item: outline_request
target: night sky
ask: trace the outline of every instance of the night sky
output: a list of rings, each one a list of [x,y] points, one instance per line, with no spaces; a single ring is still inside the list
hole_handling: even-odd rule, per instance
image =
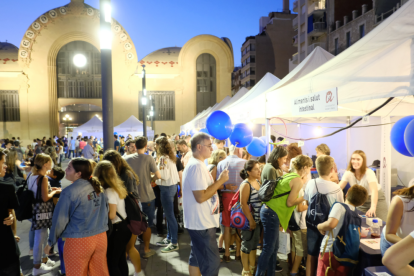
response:
[[[112,15],[127,31],[131,37],[136,47],[139,60],[157,49],[174,46],[182,47],[192,37],[202,34],[210,34],[219,37],[228,37],[233,44],[235,65],[240,65],[240,49],[247,36],[256,35],[259,31],[259,20],[261,16],[267,16],[270,11],[282,11],[282,0],[207,0],[203,1],[197,0],[137,0],[112,0]],[[68,4],[70,0],[16,0],[11,1],[0,0],[0,9],[3,13],[0,17],[0,41],[7,41],[19,47],[23,35],[32,22],[48,10]],[[85,3],[99,9],[99,0],[85,0]],[[290,0],[290,10],[294,1]]]

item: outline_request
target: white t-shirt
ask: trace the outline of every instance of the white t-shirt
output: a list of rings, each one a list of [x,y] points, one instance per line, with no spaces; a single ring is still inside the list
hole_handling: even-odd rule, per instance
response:
[[[27,182],[28,188],[30,190],[34,193],[34,198],[36,198],[38,185],[36,184],[40,184],[41,186],[41,183],[38,183],[38,179],[39,175],[29,175]],[[48,192],[51,192],[51,187],[49,181],[48,184]],[[48,179],[47,176],[44,176],[44,178]]]
[[[118,193],[112,188],[107,188],[104,193],[107,197],[109,205],[110,204],[116,204],[117,206],[117,211],[125,220],[127,217],[127,216],[125,208],[125,203],[124,199],[120,199]],[[117,214],[114,219],[111,220],[113,224],[121,221]]]
[[[175,185],[180,182],[179,175],[177,170],[176,163],[173,161],[167,156],[161,156],[159,161],[158,168],[161,175],[161,179],[156,179],[156,184],[160,186],[170,186]]]
[[[367,168],[365,173],[363,177],[362,177],[360,181],[357,180],[354,174],[350,171],[346,171],[343,176],[341,180],[341,181],[345,181],[349,183],[352,186],[357,184],[362,186],[366,188],[368,192],[368,195],[371,195],[371,190],[369,186],[369,183],[375,182],[377,185],[379,191],[381,187],[378,183],[377,178],[375,174],[371,169]]]
[[[306,218],[307,210],[303,211],[304,212],[299,212],[298,210],[298,206],[296,206],[293,213],[295,217],[294,217],[296,222],[301,229],[307,229],[306,222]],[[299,193],[298,197],[304,196],[304,191],[302,188]],[[305,202],[300,203],[304,205],[307,203]]]
[[[343,224],[344,218],[346,211],[345,207],[344,207],[340,204],[335,204],[335,205],[330,212],[329,217],[330,218],[335,218],[339,221],[338,222],[337,226],[333,229],[333,239],[329,238],[326,248],[325,253],[330,251],[332,251],[331,245],[332,245],[341,228]],[[327,232],[321,244],[320,253],[324,252],[325,244],[328,238],[329,232]],[[355,207],[351,205],[347,204],[352,211],[355,211]],[[358,228],[354,230],[358,231]]]
[[[203,161],[201,161],[193,157],[191,157],[188,162],[182,176],[183,182],[182,186],[183,194],[184,227],[193,230],[203,230],[211,228],[215,228],[219,226],[219,199],[217,193],[212,197],[201,204],[197,202],[192,191],[205,190],[214,183],[214,181]]]
[[[344,199],[343,192],[338,184],[336,184],[336,183],[319,178],[315,179],[309,180],[306,186],[304,194],[304,199],[310,202],[311,198],[317,193],[317,191],[322,194],[326,194],[330,205],[331,207],[335,202],[339,202],[344,203]],[[315,185],[315,180],[316,180],[317,188]]]

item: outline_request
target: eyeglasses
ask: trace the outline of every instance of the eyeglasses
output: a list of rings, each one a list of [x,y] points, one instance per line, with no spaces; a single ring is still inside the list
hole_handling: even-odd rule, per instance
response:
[[[212,148],[212,144],[207,145],[201,144],[200,145],[210,148]]]

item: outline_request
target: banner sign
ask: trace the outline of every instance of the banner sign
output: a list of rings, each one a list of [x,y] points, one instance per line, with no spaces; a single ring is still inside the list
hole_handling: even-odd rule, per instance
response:
[[[292,108],[292,113],[294,116],[298,116],[315,113],[333,112],[338,110],[338,104],[337,87],[331,89],[325,90],[315,93],[305,95],[293,99]]]
[[[391,199],[391,144],[390,140],[391,130],[390,117],[381,117],[381,155],[380,166],[381,164],[380,171],[380,185],[385,195],[386,200],[388,207]]]

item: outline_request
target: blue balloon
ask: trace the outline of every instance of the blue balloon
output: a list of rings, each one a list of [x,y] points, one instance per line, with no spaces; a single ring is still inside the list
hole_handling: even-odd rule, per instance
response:
[[[391,143],[395,150],[401,154],[411,157],[414,155],[409,152],[409,151],[406,146],[405,137],[405,132],[408,125],[414,119],[414,115],[410,116],[407,116],[397,121],[392,128],[390,137]],[[410,131],[407,135],[411,135]],[[413,139],[413,136],[411,136],[411,139]]]
[[[206,125],[207,129],[210,134],[210,135],[219,140],[223,140],[228,138],[232,133],[234,127],[228,114],[222,111],[213,111],[209,116],[206,121]]]
[[[240,123],[235,125],[233,131],[230,136],[230,140],[232,144],[239,148],[245,147],[250,144],[253,138],[253,134],[251,129],[249,128],[247,124],[243,123]]]
[[[266,138],[265,136],[262,136],[258,139],[260,139],[265,143],[267,143]],[[270,140],[269,139],[269,141],[270,141]]]
[[[210,135],[210,133],[209,133],[207,128],[203,128],[198,132],[202,132],[208,135]]]
[[[407,126],[404,133],[404,137],[405,145],[407,149],[412,156],[414,156],[414,118]]]
[[[117,132],[114,132],[114,135],[117,135]]]
[[[196,132],[196,131],[192,129],[189,131],[189,135],[193,136]]]
[[[257,138],[255,136],[252,140],[252,142],[248,145],[246,149],[248,153],[252,155],[252,156],[259,157],[265,154],[266,154],[267,149],[266,144],[261,138]]]

